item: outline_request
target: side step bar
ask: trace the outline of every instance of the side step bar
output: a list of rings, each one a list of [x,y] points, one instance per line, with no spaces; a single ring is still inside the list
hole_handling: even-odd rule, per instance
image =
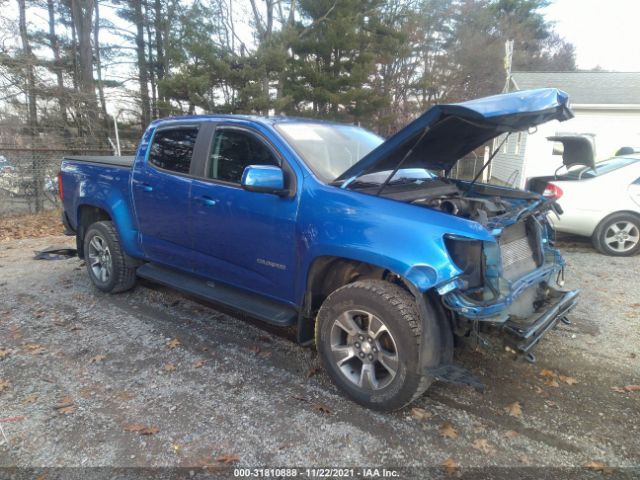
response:
[[[238,289],[221,283],[208,280],[168,268],[149,263],[138,267],[136,274],[141,277],[156,283],[168,286],[187,294],[240,311],[265,322],[280,326],[291,326],[297,322],[297,311],[292,307]]]

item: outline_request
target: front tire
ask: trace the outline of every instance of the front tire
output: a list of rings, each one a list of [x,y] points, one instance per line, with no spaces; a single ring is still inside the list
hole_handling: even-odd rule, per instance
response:
[[[593,243],[595,248],[603,254],[613,256],[630,256],[640,252],[640,218],[630,214],[624,213],[617,213],[605,218],[596,229],[593,236]]]
[[[416,304],[412,296],[399,286],[380,280],[363,280],[346,285],[333,292],[324,302],[318,314],[316,325],[316,346],[325,369],[333,381],[349,398],[366,407],[383,411],[397,410],[412,402],[428,388],[434,379],[419,374],[419,356],[421,336],[421,323]]]
[[[113,223],[109,221],[100,221],[90,225],[84,239],[84,252],[87,269],[92,282],[99,290],[109,293],[116,293],[131,289],[134,285],[136,280],[135,271],[135,261],[123,251],[117,232]]]

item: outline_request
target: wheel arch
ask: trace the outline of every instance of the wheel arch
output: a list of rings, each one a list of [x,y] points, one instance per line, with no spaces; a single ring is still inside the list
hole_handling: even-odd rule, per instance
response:
[[[625,215],[635,218],[640,226],[640,213],[636,211],[630,210],[619,210],[611,213],[602,218],[598,223],[591,236],[591,240],[593,245],[596,250],[600,251],[600,253],[606,254],[608,253],[604,251],[600,241],[600,237],[602,230],[606,225],[609,220],[616,216]]]
[[[100,221],[113,221],[109,212],[104,208],[95,205],[87,204],[80,204],[77,209],[76,247],[80,258],[84,258],[84,238],[89,227],[94,223]]]
[[[381,279],[398,285],[412,295],[416,302],[421,319],[423,339],[420,355],[420,367],[435,367],[443,361],[449,361],[452,339],[451,323],[446,309],[442,308],[439,295],[433,287],[436,278],[435,271],[430,267],[422,265],[407,269],[411,277],[401,275],[387,267],[351,258],[336,256],[319,256],[311,263],[306,276],[306,287],[303,304],[298,321],[298,341],[303,344],[310,344],[315,338],[315,324],[317,313],[325,299],[334,291],[343,286],[364,279]],[[431,315],[435,315],[435,321],[428,321]]]
[[[608,214],[601,218],[598,222],[594,230],[593,235],[598,234],[599,230],[605,223],[607,221],[612,217],[616,215],[630,215],[634,217],[640,222],[640,212],[635,211],[631,210],[619,210]]]

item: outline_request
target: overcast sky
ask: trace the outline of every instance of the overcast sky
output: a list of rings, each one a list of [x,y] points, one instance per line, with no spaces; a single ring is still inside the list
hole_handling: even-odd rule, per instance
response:
[[[577,66],[581,69],[589,69],[599,66],[606,70],[627,71],[640,71],[640,0],[556,0],[545,11],[547,19],[555,22],[558,33],[576,46]]]

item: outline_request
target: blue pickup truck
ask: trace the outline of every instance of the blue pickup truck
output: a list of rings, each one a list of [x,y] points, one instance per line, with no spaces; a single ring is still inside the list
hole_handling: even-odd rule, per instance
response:
[[[138,276],[226,306],[275,325],[296,326],[299,343],[315,345],[328,375],[348,397],[372,409],[389,410],[401,408],[419,396],[436,379],[472,384],[476,381],[452,361],[454,336],[496,335],[508,350],[526,356],[536,344],[576,303],[578,292],[563,289],[564,262],[554,244],[546,214],[559,208],[552,200],[530,192],[449,178],[449,172],[460,158],[494,138],[530,129],[544,122],[572,118],[566,93],[553,89],[540,89],[487,97],[463,103],[435,106],[386,141],[362,128],[307,119],[222,115],[187,116],[157,120],[147,128],[134,157],[68,157],[62,161],[59,185],[64,207],[63,220],[68,232],[76,236],[79,256],[85,259],[89,277],[99,290],[113,293],[129,290]]]

